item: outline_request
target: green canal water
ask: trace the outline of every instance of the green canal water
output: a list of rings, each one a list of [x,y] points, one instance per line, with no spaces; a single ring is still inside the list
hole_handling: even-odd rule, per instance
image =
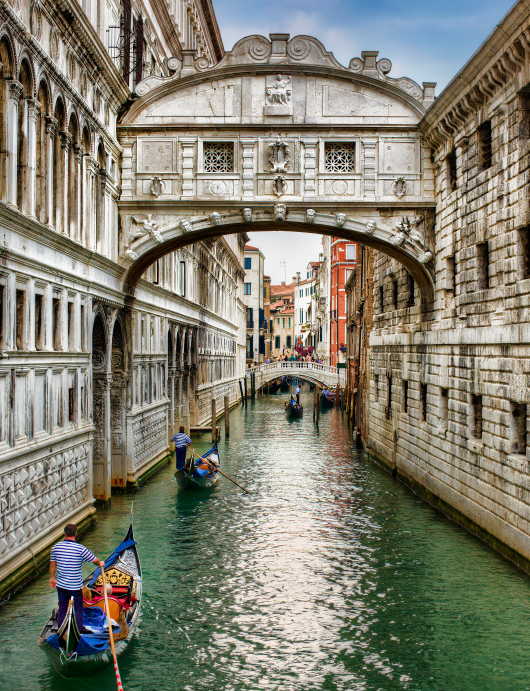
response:
[[[261,398],[231,413],[231,438],[219,446],[225,470],[251,491],[247,496],[225,479],[210,493],[178,493],[170,466],[164,469],[136,494],[113,497],[111,512],[98,514],[98,525],[81,540],[103,558],[124,536],[132,503],[145,584],[141,629],[119,661],[125,691],[295,691],[324,690],[519,691],[530,688],[530,579],[459,527],[443,517],[353,447],[349,430],[336,410],[323,411],[316,430],[307,393],[305,418],[288,422],[281,406],[284,395]],[[45,573],[0,607],[0,690],[5,691],[110,691],[116,688],[112,669],[92,678],[65,681],[53,671],[35,641],[55,600]],[[207,438],[197,440],[196,449],[207,450]]]

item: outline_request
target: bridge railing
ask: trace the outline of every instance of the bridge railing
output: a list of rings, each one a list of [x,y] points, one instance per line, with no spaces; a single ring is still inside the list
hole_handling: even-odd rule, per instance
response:
[[[341,380],[345,377],[338,368],[323,364],[313,362],[299,361],[275,361],[277,362],[265,363],[248,368],[246,372],[259,373],[270,373],[277,372],[278,376],[296,373],[303,378],[304,371],[311,371],[315,373],[320,373],[329,377],[333,377],[338,381],[339,371]]]

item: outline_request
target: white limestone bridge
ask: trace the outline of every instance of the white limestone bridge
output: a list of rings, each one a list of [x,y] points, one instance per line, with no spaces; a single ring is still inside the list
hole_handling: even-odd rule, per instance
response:
[[[345,369],[340,369],[326,365],[312,362],[298,361],[279,361],[266,364],[266,363],[250,368],[250,372],[255,374],[255,381],[256,389],[283,376],[287,376],[309,382],[313,384],[318,384],[325,387],[334,387],[338,383],[342,388],[345,384]]]

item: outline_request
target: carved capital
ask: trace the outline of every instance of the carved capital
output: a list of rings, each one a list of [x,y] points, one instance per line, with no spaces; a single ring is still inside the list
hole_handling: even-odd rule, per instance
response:
[[[8,80],[9,95],[10,99],[11,99],[18,104],[22,96],[23,92],[23,85],[16,80]]]
[[[84,155],[84,149],[81,145],[77,144],[74,144],[73,146],[75,158],[78,163],[81,163],[83,155]]]
[[[41,103],[37,100],[30,97],[26,98],[28,117],[32,119],[36,119],[41,109]]]
[[[46,133],[52,135],[50,136],[54,136],[57,128],[58,122],[53,116],[47,115],[45,117],[46,129]]]
[[[63,131],[59,131],[59,135],[61,144],[61,149],[62,147],[65,151],[69,151],[68,150],[72,141],[73,137],[69,132]]]

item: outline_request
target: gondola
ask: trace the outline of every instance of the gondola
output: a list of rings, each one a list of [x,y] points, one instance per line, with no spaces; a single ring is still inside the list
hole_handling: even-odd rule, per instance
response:
[[[75,619],[73,599],[70,603],[66,616],[60,628],[57,620],[58,608],[54,609],[51,616],[39,636],[38,644],[46,654],[57,671],[64,677],[82,677],[96,675],[113,662],[102,590],[103,583],[100,566],[84,581],[84,629],[80,632]],[[141,568],[131,524],[125,538],[106,560],[104,569],[106,582],[112,586],[112,593],[108,598],[109,610],[113,623],[113,632],[117,656],[126,648],[136,629],[141,606],[142,586]]]
[[[331,394],[330,396],[326,397],[322,391],[320,398],[321,403],[323,407],[327,407],[330,408],[335,406],[335,394]]]
[[[187,460],[184,468],[175,472],[175,478],[179,489],[185,490],[189,490],[210,488],[216,485],[219,480],[219,473],[214,467],[220,468],[220,458],[217,444],[202,456],[203,460],[199,457],[195,458],[194,456]]]
[[[287,417],[300,418],[303,416],[303,408],[302,404],[298,405],[294,399],[292,399],[285,403],[285,409]]]
[[[274,381],[272,381],[266,385],[267,393],[269,394],[273,394],[277,393],[280,388],[280,382]]]
[[[280,384],[280,391],[284,393],[289,391],[290,389],[290,382],[288,377],[284,375],[284,376],[281,377]]]

